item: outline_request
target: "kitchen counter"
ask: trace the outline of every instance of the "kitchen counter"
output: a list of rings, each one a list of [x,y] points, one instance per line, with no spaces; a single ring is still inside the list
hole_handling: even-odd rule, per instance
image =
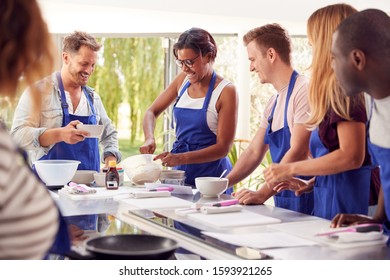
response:
[[[383,242],[369,242],[364,246],[356,246],[366,243],[342,244],[324,238],[318,239],[313,234],[329,226],[329,221],[280,208],[267,205],[243,206],[243,211],[250,217],[257,213],[258,217],[273,218],[276,222],[269,224],[253,224],[245,226],[244,221],[240,221],[244,226],[224,225],[223,221],[217,220],[213,225],[213,220],[207,221],[210,217],[199,219],[194,219],[197,214],[184,216],[176,213],[175,208],[186,208],[185,203],[179,207],[153,207],[145,208],[126,203],[127,194],[122,194],[112,197],[103,197],[96,199],[75,200],[52,191],[52,196],[56,201],[64,216],[72,221],[86,219],[92,215],[97,217],[87,230],[95,230],[97,234],[103,235],[123,233],[152,234],[169,237],[178,241],[181,248],[176,252],[185,255],[196,255],[203,259],[298,259],[302,260],[351,259],[379,259],[390,259],[390,248]],[[198,192],[193,195],[175,195],[174,197],[181,200],[171,200],[176,203],[181,201],[190,203],[201,202],[211,202],[232,198],[224,194],[218,199],[204,199]],[[258,241],[265,244],[249,246]],[[126,181],[128,189],[140,190],[140,188],[131,188]],[[271,238],[275,238],[274,245],[270,245]],[[234,221],[225,221],[231,223]]]

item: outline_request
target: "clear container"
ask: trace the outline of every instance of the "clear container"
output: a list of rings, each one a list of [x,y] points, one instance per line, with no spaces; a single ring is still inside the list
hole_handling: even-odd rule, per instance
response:
[[[117,171],[119,175],[119,186],[123,186],[124,178],[124,169],[120,167],[117,167]]]
[[[185,171],[181,170],[162,170],[160,177],[160,182],[163,184],[182,185],[184,185],[185,181]]]

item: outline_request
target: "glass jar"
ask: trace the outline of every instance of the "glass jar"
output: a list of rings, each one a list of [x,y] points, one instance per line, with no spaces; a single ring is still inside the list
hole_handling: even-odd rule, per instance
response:
[[[163,170],[161,173],[160,178],[160,182],[163,184],[182,185],[184,185],[185,179],[185,171],[181,170]]]
[[[124,181],[124,169],[120,167],[117,167],[117,171],[119,175],[119,186],[122,186]]]

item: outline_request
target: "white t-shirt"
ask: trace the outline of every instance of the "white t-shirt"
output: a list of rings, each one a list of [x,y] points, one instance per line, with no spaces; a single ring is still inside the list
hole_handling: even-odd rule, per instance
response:
[[[379,100],[375,98],[374,103],[373,110],[370,123],[369,132],[370,141],[374,144],[383,148],[390,148],[390,96]],[[371,96],[365,94],[367,114],[368,118],[371,110]]]
[[[303,124],[307,121],[309,117],[310,107],[308,101],[308,78],[300,74],[297,78],[292,92],[287,110],[287,123],[291,132],[294,124]],[[261,127],[266,129],[268,125],[268,118],[270,115],[277,95],[279,95],[274,113],[272,124],[272,131],[276,131],[280,129],[284,126],[284,113],[286,100],[287,96],[288,86],[285,87],[271,97],[268,101],[264,111],[261,119],[260,126]]]
[[[65,91],[66,100],[68,104],[68,110],[70,114],[81,116],[87,116],[91,115],[90,108],[87,98],[84,92],[82,92],[81,96],[80,101],[75,111],[74,110],[73,105],[71,101],[69,92]]]
[[[232,83],[224,78],[217,86],[212,93],[209,105],[207,111],[207,123],[211,131],[215,134],[217,134],[218,120],[218,113],[216,108],[216,104],[223,89],[227,85]],[[181,108],[199,109],[203,108],[204,100],[205,102],[205,97],[201,98],[193,98],[188,95],[188,89],[186,89],[176,105],[176,107]],[[179,90],[178,95],[180,95],[181,90],[188,80],[186,78]]]

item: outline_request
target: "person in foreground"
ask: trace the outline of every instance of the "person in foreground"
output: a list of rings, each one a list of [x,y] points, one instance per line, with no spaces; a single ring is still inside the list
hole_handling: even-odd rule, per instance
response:
[[[362,93],[352,97],[346,97],[337,83],[331,65],[331,46],[333,32],[343,19],[356,12],[354,8],[346,4],[335,4],[318,9],[309,17],[307,26],[308,32],[308,37],[313,49],[312,73],[309,90],[309,99],[311,111],[311,116],[307,123],[308,127],[313,129],[310,141],[310,149],[313,159],[286,164],[272,165],[263,172],[267,182],[274,184],[298,175],[311,176],[317,176],[307,182],[301,180],[297,180],[302,186],[294,187],[282,183],[273,189],[278,191],[286,189],[295,190],[299,193],[314,191],[314,215],[327,219],[331,219],[340,212],[367,214],[368,213],[372,166],[370,157],[365,143],[367,118],[364,105],[364,97]]]
[[[236,129],[238,105],[238,96],[234,85],[214,71],[213,65],[217,55],[217,48],[214,38],[205,30],[198,28],[191,28],[180,35],[172,50],[177,64],[182,70],[173,81],[157,98],[145,113],[143,123],[145,142],[140,148],[141,153],[153,153],[156,148],[154,133],[157,117],[173,103],[173,118],[176,124],[175,130],[176,134],[176,140],[173,145],[171,152],[165,152],[156,156],[155,159],[161,159],[163,165],[185,171],[185,184],[195,186],[195,177],[210,176],[214,177],[220,176],[225,169],[229,172],[232,166],[227,156],[233,143]]]
[[[43,88],[50,84],[50,90],[46,91],[42,98],[41,110],[40,114],[32,114],[32,92],[28,89],[23,93],[15,110],[11,133],[19,144],[29,152],[31,162],[48,159],[59,159],[80,160],[79,170],[93,170],[100,171],[99,140],[95,138],[85,138],[90,135],[85,131],[77,129],[77,124],[105,125],[100,141],[103,147],[102,161],[107,167],[110,160],[121,161],[121,155],[118,149],[117,133],[103,106],[100,96],[91,88],[87,86],[88,79],[94,71],[101,45],[90,35],[84,32],[77,31],[65,37],[63,41],[62,60],[63,64],[60,72],[56,72],[42,80],[38,82],[37,86]]]
[[[244,42],[247,48],[248,56],[250,62],[250,71],[255,71],[263,84],[268,83],[272,84],[277,93],[271,97],[266,106],[258,131],[248,147],[239,158],[231,172],[227,177],[230,185],[234,185],[248,176],[255,170],[262,161],[267,151],[270,150],[273,162],[290,162],[307,159],[310,133],[304,125],[308,118],[309,108],[307,97],[308,79],[295,71],[291,65],[291,40],[286,31],[279,24],[270,24],[250,30],[243,38]],[[245,189],[239,191],[233,195],[243,204],[261,204],[274,195],[275,206],[310,214],[313,208],[313,197],[310,193],[297,197],[291,191],[287,190],[278,194],[265,184],[257,192]]]
[[[374,163],[380,165],[380,177],[382,186],[376,211],[373,217],[356,214],[338,214],[332,221],[331,226],[335,227],[370,222],[383,223],[388,233],[388,217],[390,217],[390,81],[389,77],[390,69],[390,18],[385,12],[375,9],[367,9],[352,15],[343,21],[333,34],[332,52],[333,60],[333,67],[340,85],[348,96],[356,96],[362,91],[368,94],[366,106],[369,118],[368,141],[368,147]]]
[[[52,246],[59,228],[59,213],[47,190],[31,171],[29,165],[24,162],[23,154],[9,134],[3,123],[0,127],[0,185],[0,259],[40,259],[44,258]],[[37,3],[33,0],[1,0],[0,5],[0,18],[2,22],[0,26],[0,95],[14,97],[22,77],[24,82],[28,85],[32,85],[35,80],[50,73],[54,64],[52,52],[53,48],[46,24],[43,19]],[[37,87],[31,86],[32,102],[39,108],[40,94]]]

